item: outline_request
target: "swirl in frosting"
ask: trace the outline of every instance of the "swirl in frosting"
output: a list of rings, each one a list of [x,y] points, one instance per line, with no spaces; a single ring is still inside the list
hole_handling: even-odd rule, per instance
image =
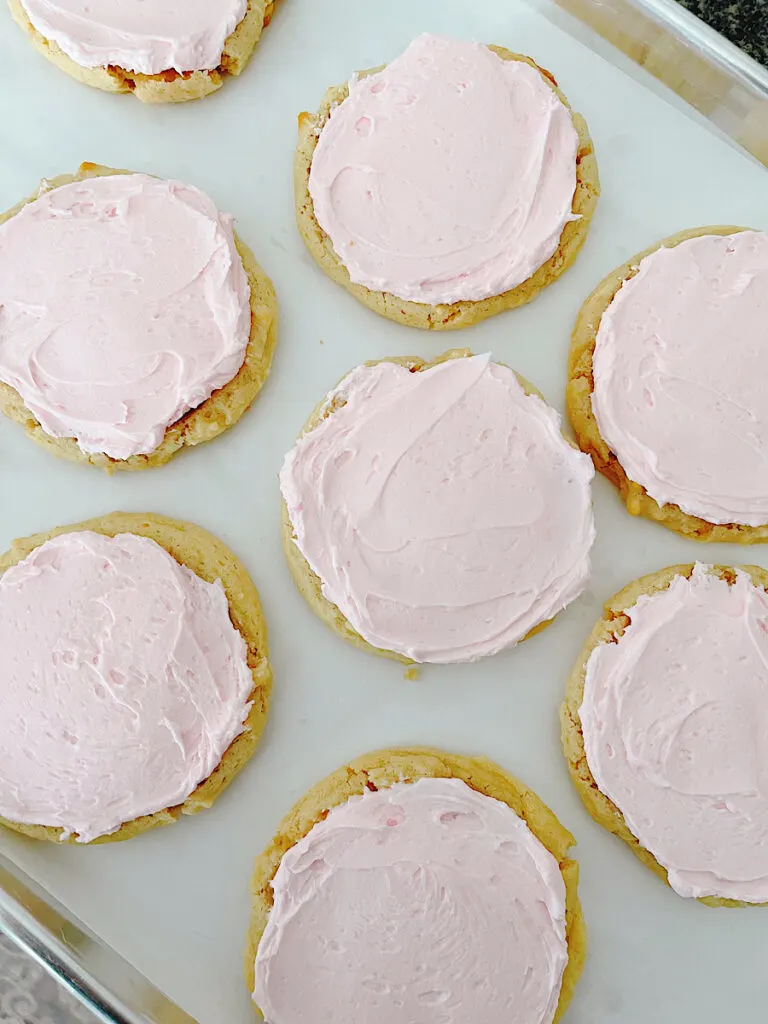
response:
[[[120,460],[154,451],[168,427],[237,375],[244,359],[251,328],[249,283],[234,240],[231,218],[218,212],[209,198],[192,186],[139,174],[115,175],[85,179],[44,193],[0,226],[0,380],[14,388],[49,436],[74,437],[84,453],[103,453]]]
[[[334,110],[320,134],[312,159],[309,188],[316,218],[354,282],[408,300],[431,304],[483,299],[512,289],[532,276],[555,252],[564,227],[572,217],[578,138],[569,110],[537,69],[520,60],[504,60],[486,46],[423,34],[382,71],[350,82],[348,97]]]
[[[636,274],[624,283],[602,316],[597,333],[593,362],[594,388],[591,402],[601,435],[630,479],[640,484],[658,504],[674,504],[687,513],[713,523],[758,526],[768,523],[768,414],[764,383],[768,378],[768,233],[744,231],[729,235],[704,235],[658,250],[641,260]]]
[[[258,949],[254,998],[269,1024],[304,1024],[311,1020],[338,1024],[391,1024],[394,1020],[441,1024],[553,1024],[568,953],[565,932],[565,886],[557,861],[508,805],[477,792],[458,779],[423,778],[359,796],[336,808],[283,856],[273,883],[274,904]]]
[[[563,439],[558,415],[536,395],[527,395],[513,371],[483,355],[447,360],[418,373],[389,361],[357,367],[328,398],[333,410],[288,453],[281,474],[281,488],[300,551],[322,582],[323,592],[368,643],[421,662],[468,662],[513,645],[576,598],[587,584],[594,533],[590,485],[594,473],[589,459]]]
[[[64,534],[43,544],[0,576],[0,646],[3,662],[0,713],[3,735],[0,745],[0,816],[15,823],[55,827],[84,843],[117,830],[124,822],[181,804],[217,767],[225,751],[245,726],[253,684],[245,641],[230,621],[227,597],[220,582],[206,583],[152,540],[127,533],[112,538],[83,530]]]
[[[580,716],[588,765],[599,788],[619,808],[631,832],[667,871],[671,888],[684,897],[714,896],[756,903],[768,901],[768,595],[739,569],[732,584],[698,563],[690,578],[675,576],[666,591],[642,596],[626,613],[631,622],[614,642],[599,644],[589,657]]]
[[[215,69],[220,65],[225,42],[247,13],[248,0],[125,0],[20,0],[31,23],[48,41],[56,43],[61,50],[81,67],[115,66],[130,72],[153,75],[172,69],[181,73]],[[262,5],[264,0],[251,0]]]

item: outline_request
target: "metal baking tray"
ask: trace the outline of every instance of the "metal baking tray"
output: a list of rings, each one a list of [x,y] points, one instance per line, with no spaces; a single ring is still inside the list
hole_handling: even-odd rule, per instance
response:
[[[453,344],[465,344],[513,365],[562,410],[569,331],[581,302],[603,275],[635,252],[681,228],[716,222],[768,227],[768,73],[670,0],[400,0],[371,5],[349,0],[284,0],[248,72],[205,101],[176,108],[143,107],[131,97],[105,96],[74,83],[37,56],[7,15],[0,16],[0,209],[29,193],[38,181],[89,160],[191,181],[237,217],[238,229],[275,282],[281,306],[281,333],[272,377],[253,409],[229,434],[157,471],[112,477],[58,461],[27,441],[15,424],[0,422],[0,548],[17,536],[121,508],[190,518],[223,537],[249,567],[265,602],[275,674],[274,702],[263,745],[241,777],[209,812],[123,844],[73,850],[0,834],[0,926],[109,1023],[246,1024],[253,1018],[241,971],[251,863],[291,804],[311,784],[347,759],[372,748],[414,742],[490,756],[529,782],[575,834],[582,875],[581,894],[590,935],[589,962],[567,1018],[570,1024],[757,1020],[768,1002],[768,977],[764,969],[765,920],[759,912],[714,911],[678,898],[587,817],[570,785],[558,740],[557,710],[568,670],[605,599],[630,579],[667,564],[694,559],[768,563],[764,548],[703,547],[629,516],[605,480],[594,482],[598,533],[591,586],[544,634],[479,665],[422,668],[418,682],[406,679],[402,667],[349,648],[311,615],[290,579],[279,548],[277,470],[308,412],[349,368],[366,359],[405,353],[430,357]],[[587,243],[574,268],[530,305],[448,338],[398,327],[367,312],[321,274],[304,250],[293,223],[291,169],[297,112],[317,106],[327,86],[397,55],[416,34],[428,30],[494,42],[528,54],[553,71],[566,94],[591,125],[604,191]]]

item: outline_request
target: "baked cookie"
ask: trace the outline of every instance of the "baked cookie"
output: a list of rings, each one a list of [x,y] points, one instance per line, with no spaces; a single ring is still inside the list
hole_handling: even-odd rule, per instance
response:
[[[298,588],[320,618],[357,647],[403,661],[442,663],[472,661],[512,646],[542,628],[583,591],[589,577],[594,528],[591,501],[592,467],[588,459],[560,434],[560,419],[535,390],[507,367],[464,350],[452,350],[429,364],[417,358],[395,358],[361,365],[348,374],[312,414],[299,441],[287,455],[279,478],[283,500],[283,538],[287,559]]]
[[[638,255],[610,274],[584,303],[575,325],[569,360],[567,406],[581,449],[591,455],[597,469],[618,487],[629,511],[700,541],[754,543],[768,540],[768,463],[762,455],[768,442],[768,424],[762,383],[768,376],[768,234],[730,226],[714,226],[681,232]]]
[[[363,1020],[368,1024],[390,1024],[393,1019],[443,1022],[447,1003],[458,1020],[457,1007],[467,1006],[467,1018],[490,1024],[537,1020],[544,1024],[558,1020],[568,1005],[582,969],[586,950],[586,931],[577,894],[578,865],[567,856],[574,839],[533,792],[490,761],[418,748],[371,753],[336,771],[303,796],[284,819],[270,847],[257,859],[253,882],[253,907],[246,954],[246,982],[270,1024],[294,1024],[308,1020]]]
[[[181,449],[210,440],[234,424],[250,406],[268,375],[277,332],[277,305],[273,287],[247,247],[233,233],[231,217],[218,212],[209,198],[191,186],[85,163],[77,173],[44,181],[37,193],[0,217],[0,410],[24,427],[31,437],[62,458],[112,471],[141,469],[164,464]]]
[[[275,0],[195,0],[179,5],[148,5],[139,0],[55,0],[8,0],[12,15],[38,51],[75,80],[113,94],[131,92],[140,100],[151,103],[175,103],[202,98],[220,89],[227,75],[238,75],[244,70],[274,12]]]
[[[629,584],[606,604],[604,615],[592,631],[570,677],[561,715],[563,745],[573,781],[591,817],[626,842],[637,857],[682,896],[699,899],[710,906],[741,906],[768,903],[768,859],[764,840],[768,823],[768,791],[761,770],[768,738],[768,572],[762,568],[705,566],[698,563],[669,567]]]
[[[197,526],[150,514],[116,513],[19,540],[0,559],[0,632],[3,654],[0,718],[3,736],[0,746],[0,823],[35,839],[84,843],[122,840],[209,807],[255,751],[266,718],[271,682],[264,621],[257,592],[244,567],[224,544]]]
[[[295,192],[299,230],[312,256],[329,276],[375,312],[398,322],[425,329],[458,329],[527,302],[571,265],[584,241],[600,190],[597,166],[585,119],[571,111],[553,76],[526,57],[498,47],[422,35],[392,64],[356,75],[349,84],[329,89],[317,115],[301,114],[295,170]]]

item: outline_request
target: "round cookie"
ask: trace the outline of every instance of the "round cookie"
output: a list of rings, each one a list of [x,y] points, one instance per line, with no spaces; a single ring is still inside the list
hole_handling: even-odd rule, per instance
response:
[[[92,845],[129,839],[158,826],[172,824],[182,815],[194,814],[209,807],[240,771],[255,751],[265,724],[272,682],[272,672],[267,653],[267,632],[257,591],[245,568],[222,542],[200,527],[159,515],[117,512],[112,514],[16,540],[8,551],[0,557],[0,576],[53,538],[83,531],[114,537],[120,534],[131,534],[154,541],[183,566],[209,584],[220,580],[227,598],[231,622],[245,642],[248,666],[253,677],[253,688],[249,698],[251,705],[242,731],[229,745],[216,768],[182,803],[126,822],[115,832],[95,839],[87,844],[79,843],[74,835],[64,839],[62,829],[47,826],[24,824],[0,818],[1,824],[30,838],[81,845]]]
[[[249,991],[254,991],[256,954],[273,905],[272,884],[284,855],[310,832],[315,825],[326,818],[329,811],[354,797],[402,783],[411,783],[421,779],[458,779],[478,793],[508,805],[527,825],[533,835],[557,861],[565,886],[565,929],[568,957],[562,979],[555,1020],[559,1020],[570,1002],[584,964],[587,943],[586,930],[577,891],[578,865],[567,856],[574,839],[537,796],[522,783],[485,758],[454,755],[427,748],[383,750],[365,755],[338,770],[316,785],[298,801],[284,819],[269,847],[257,858],[252,883],[252,910],[245,957],[245,970]]]
[[[93,67],[82,66],[65,53],[57,43],[46,38],[32,23],[22,0],[8,0],[12,15],[19,26],[26,32],[35,48],[60,69],[79,82],[112,93],[132,93],[140,100],[147,103],[178,103],[202,98],[218,90],[228,75],[237,76],[244,70],[257,46],[263,30],[270,24],[277,0],[248,0],[244,16],[225,42],[219,66],[213,69],[179,72],[173,69],[166,69],[156,74],[141,74],[111,64]]]
[[[256,261],[251,251],[235,234],[234,239],[250,288],[250,308],[251,330],[242,365],[232,379],[195,408],[189,410],[167,428],[161,442],[149,454],[136,454],[123,459],[113,458],[102,452],[85,452],[73,437],[54,437],[45,430],[14,388],[0,381],[0,411],[22,426],[34,440],[58,456],[76,463],[93,465],[110,473],[116,470],[138,470],[163,465],[182,449],[210,441],[235,424],[251,405],[268,376],[277,335],[277,302],[271,282]],[[58,188],[89,179],[131,173],[85,162],[75,175],[64,175],[42,181],[39,191],[0,216],[0,225],[6,223],[30,203]]]
[[[725,236],[748,230],[733,226],[709,226],[679,232],[638,254],[607,276],[597,287],[582,306],[574,328],[569,356],[566,402],[568,413],[581,449],[591,456],[596,468],[618,488],[629,512],[652,520],[684,536],[707,542],[727,542],[756,543],[768,540],[768,525],[752,526],[740,523],[714,523],[684,511],[675,503],[661,504],[651,497],[643,486],[629,477],[619,459],[601,435],[592,402],[594,383],[593,362],[598,331],[603,316],[624,283],[636,276],[640,261],[663,248],[673,248],[689,240],[712,235]]]
[[[596,822],[626,843],[638,859],[671,887],[667,870],[631,831],[621,810],[598,786],[588,761],[580,711],[583,706],[588,663],[594,652],[602,645],[616,645],[632,621],[632,611],[638,600],[665,593],[677,577],[690,580],[697,568],[693,562],[669,567],[647,575],[627,585],[606,603],[603,616],[592,630],[568,679],[565,698],[560,713],[562,743],[571,778],[587,811]],[[765,905],[712,895],[697,896],[699,901],[711,907],[739,907]],[[745,573],[755,587],[768,591],[768,571],[755,566],[739,566],[738,571]],[[704,571],[732,586],[736,579],[736,568],[709,565]],[[652,698],[646,698],[645,705],[652,706]]]
[[[295,197],[299,230],[312,256],[330,278],[344,287],[368,308],[394,321],[423,329],[448,330],[463,328],[503,311],[529,302],[573,263],[585,239],[599,194],[599,177],[592,143],[584,118],[572,111],[552,75],[529,58],[497,46],[489,46],[490,50],[506,61],[518,61],[536,69],[542,79],[569,111],[578,139],[576,162],[576,184],[572,202],[572,219],[566,222],[555,250],[527,280],[501,293],[485,298],[430,304],[426,302],[405,300],[385,291],[377,291],[352,281],[348,269],[337,254],[331,240],[317,220],[310,190],[310,171],[320,135],[336,107],[349,97],[348,84],[329,89],[318,112],[313,115],[305,112],[299,115],[299,139],[295,163]],[[365,77],[381,71],[381,67],[359,73],[358,77]]]
[[[440,660],[431,657],[415,659],[401,652],[371,643],[363,637],[325,592],[322,579],[313,569],[297,543],[297,535],[284,493],[282,503],[282,531],[284,552],[293,578],[301,594],[318,617],[343,638],[360,649],[408,664],[418,661]],[[364,363],[365,368],[389,363],[409,369],[413,373],[421,373],[452,360],[473,358],[469,349],[452,349],[428,363],[417,357],[396,357]],[[310,416],[301,433],[300,440],[309,434],[346,404],[346,398],[338,387],[322,400]],[[536,623],[516,641],[521,642],[539,633],[555,619],[556,612]],[[513,374],[525,395],[532,396],[544,401],[537,389],[519,375]],[[576,448],[568,441],[566,451]],[[558,436],[565,447],[566,441],[558,431]],[[588,525],[589,536],[594,536],[593,528]],[[587,516],[591,524],[591,511]],[[467,660],[462,658],[446,660]]]

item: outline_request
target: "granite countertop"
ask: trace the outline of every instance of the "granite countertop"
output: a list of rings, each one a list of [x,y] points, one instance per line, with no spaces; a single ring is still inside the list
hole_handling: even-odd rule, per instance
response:
[[[678,0],[685,7],[742,49],[756,60],[768,67],[768,0],[699,0]]]
[[[98,1020],[66,991],[39,965],[0,934],[0,1024],[99,1024]]]

